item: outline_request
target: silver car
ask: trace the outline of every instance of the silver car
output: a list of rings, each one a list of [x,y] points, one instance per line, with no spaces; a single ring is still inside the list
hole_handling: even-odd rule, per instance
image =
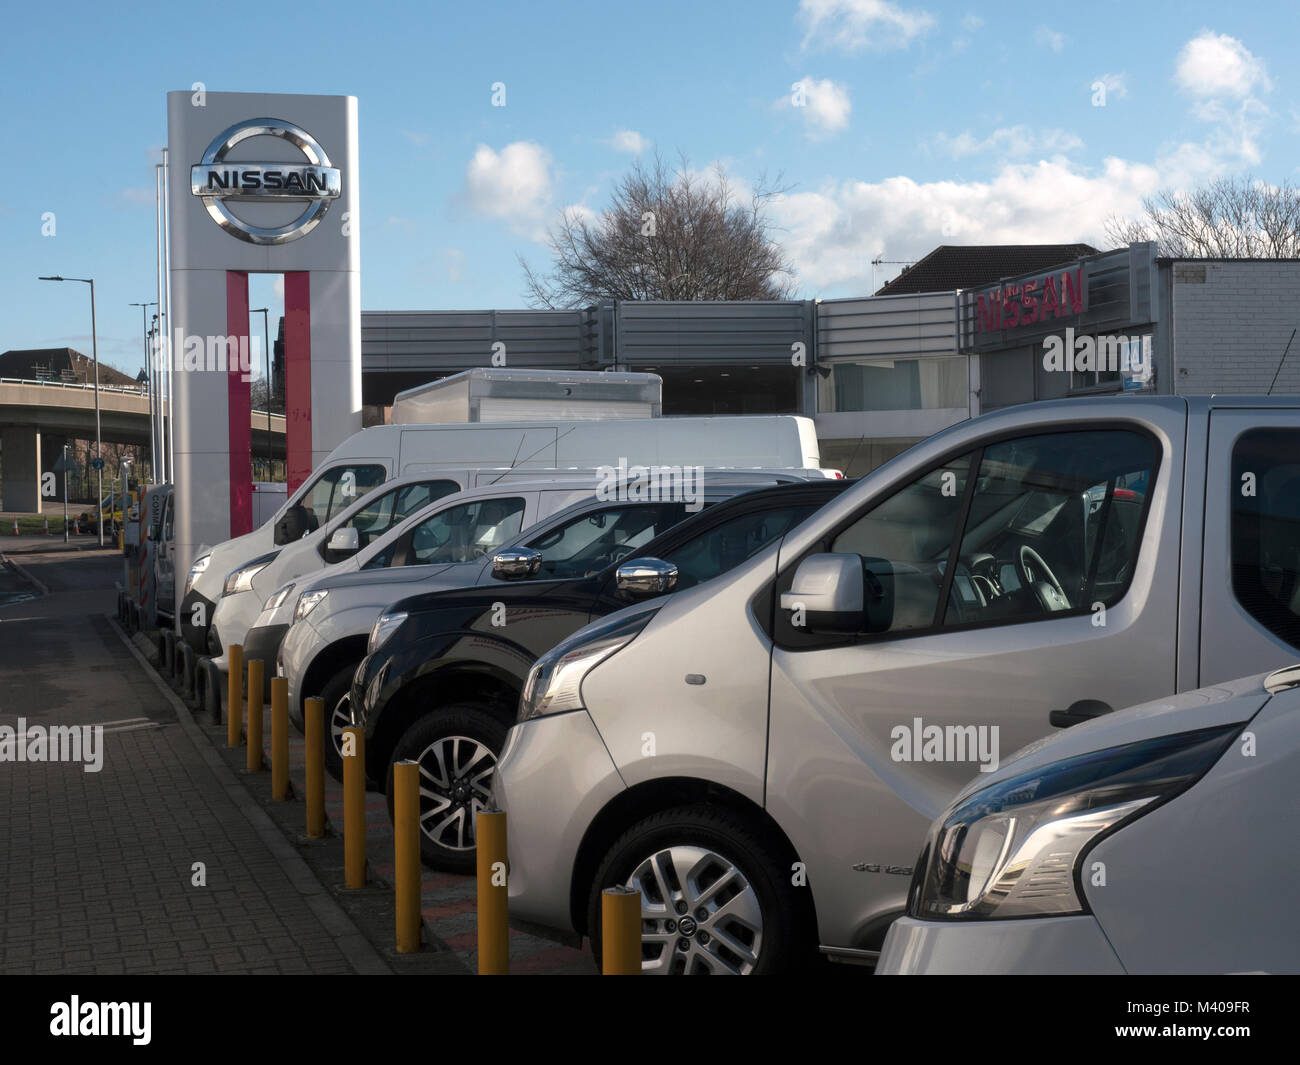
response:
[[[648,972],[760,972],[793,966],[820,951],[841,961],[875,963],[889,925],[904,912],[917,849],[931,822],[976,773],[996,773],[1002,757],[1058,729],[1128,706],[1285,665],[1300,656],[1300,414],[1295,397],[1129,397],[1060,401],[1007,408],[946,430],[884,465],[786,536],[723,577],[653,603],[612,614],[561,643],[533,667],[497,776],[496,799],[510,815],[510,905],[515,919],[572,940],[587,935],[599,953],[599,893],[615,883],[639,886],[643,900],[643,966]]]
[[[993,774],[973,781],[933,826],[918,864],[907,916],[890,926],[878,973],[1057,974],[1300,972],[1300,916],[1293,887],[1300,882],[1300,854],[1293,845],[1300,795],[1300,666],[1192,692],[1097,719],[1028,748]]]

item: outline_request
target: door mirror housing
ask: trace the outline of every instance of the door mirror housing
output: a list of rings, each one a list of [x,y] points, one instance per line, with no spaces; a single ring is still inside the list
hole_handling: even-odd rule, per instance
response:
[[[893,566],[885,559],[865,558],[854,553],[822,553],[809,556],[797,566],[790,589],[781,595],[781,609],[791,612],[791,624],[814,634],[860,635],[887,631],[893,623]]]
[[[642,557],[623,562],[617,568],[615,577],[617,590],[632,599],[645,599],[671,592],[676,586],[679,574],[675,564],[653,557]]]
[[[525,547],[503,549],[492,556],[492,573],[494,578],[502,580],[518,580],[535,576],[539,570],[543,560],[541,552]]]
[[[353,527],[342,527],[335,530],[331,536],[326,549],[327,555],[330,561],[336,561],[354,555],[360,548],[360,542],[359,531]]]

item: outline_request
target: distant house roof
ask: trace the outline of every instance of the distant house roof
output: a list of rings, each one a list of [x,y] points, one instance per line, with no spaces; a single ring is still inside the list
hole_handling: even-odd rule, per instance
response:
[[[89,383],[94,382],[94,359],[74,349],[64,347],[43,349],[14,349],[0,353],[0,377],[18,378],[26,380],[47,379]],[[135,378],[110,367],[101,361],[99,367],[99,381],[101,385],[134,386],[137,382]]]
[[[875,295],[893,295],[948,291],[991,284],[1002,278],[1041,271],[1086,256],[1097,254],[1098,249],[1083,243],[1067,244],[951,246],[939,246],[897,277],[880,288]]]

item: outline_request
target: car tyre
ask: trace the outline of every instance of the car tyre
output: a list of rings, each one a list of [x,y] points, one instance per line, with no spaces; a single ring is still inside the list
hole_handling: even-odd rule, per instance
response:
[[[422,861],[429,867],[449,872],[472,873],[476,869],[475,814],[490,807],[492,780],[508,729],[506,722],[479,704],[456,704],[423,716],[407,729],[395,747],[385,783],[390,821],[394,810],[394,763],[408,758],[420,763],[420,844]]]
[[[341,783],[343,779],[342,730],[351,724],[350,709],[351,684],[358,663],[354,662],[337,671],[321,690],[320,697],[324,703],[323,730],[324,765],[331,777]]]
[[[801,919],[802,905],[791,882],[790,864],[749,818],[725,807],[702,803],[675,808],[647,817],[628,830],[612,845],[596,874],[588,902],[587,927],[596,961],[600,965],[602,892],[607,886],[638,886],[642,893],[643,973],[659,975],[714,974],[766,974],[799,968],[810,960],[809,942]]]

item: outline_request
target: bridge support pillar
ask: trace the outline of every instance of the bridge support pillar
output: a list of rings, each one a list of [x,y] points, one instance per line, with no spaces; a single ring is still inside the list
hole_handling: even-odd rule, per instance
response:
[[[39,513],[41,509],[41,455],[40,434],[34,427],[11,426],[0,429],[0,479],[3,483],[0,498],[0,509],[11,512]]]
[[[41,502],[44,510],[57,510],[62,514],[62,502],[66,472],[57,468],[64,444],[70,442],[68,438],[49,433],[41,433],[39,437],[39,447],[41,475],[44,480],[51,483],[48,491],[42,495]]]

